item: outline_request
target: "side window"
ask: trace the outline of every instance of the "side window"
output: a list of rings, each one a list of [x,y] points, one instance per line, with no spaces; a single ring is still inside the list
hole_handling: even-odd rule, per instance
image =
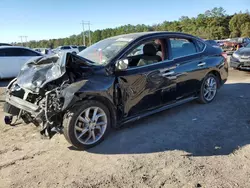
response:
[[[204,50],[205,46],[205,44],[204,43],[200,41],[196,41],[198,48],[199,53],[200,52]],[[217,43],[214,45],[219,45]]]
[[[149,65],[155,63],[161,62],[164,58],[164,54],[162,51],[163,48],[160,46],[165,45],[165,39],[153,39],[155,40],[146,41],[136,46],[130,51],[126,57],[129,59],[129,67],[142,66]]]
[[[41,55],[37,53],[27,49],[21,49],[21,53],[22,55],[20,56],[41,56]]]
[[[196,53],[197,53],[196,47],[194,43],[190,40],[182,38],[170,38],[170,42],[172,54],[172,58],[176,58],[190,55]]]
[[[71,47],[69,46],[64,46],[60,48],[66,50],[68,49],[71,49]]]
[[[143,48],[145,44],[143,44],[137,47],[133,50],[132,51],[128,56],[128,57],[132,56],[143,55]]]
[[[5,49],[1,49],[0,56],[10,57],[21,56],[21,52],[19,48],[7,48]]]

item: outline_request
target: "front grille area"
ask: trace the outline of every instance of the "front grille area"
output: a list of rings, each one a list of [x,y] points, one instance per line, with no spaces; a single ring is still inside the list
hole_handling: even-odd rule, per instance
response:
[[[10,95],[12,95],[16,97],[21,98],[23,99],[25,92],[25,91],[16,84],[12,86],[10,90]]]

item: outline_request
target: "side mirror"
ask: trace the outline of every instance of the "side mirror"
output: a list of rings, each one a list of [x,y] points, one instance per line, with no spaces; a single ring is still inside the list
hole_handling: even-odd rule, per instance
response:
[[[116,69],[119,70],[127,70],[129,62],[128,59],[123,59],[116,62]]]

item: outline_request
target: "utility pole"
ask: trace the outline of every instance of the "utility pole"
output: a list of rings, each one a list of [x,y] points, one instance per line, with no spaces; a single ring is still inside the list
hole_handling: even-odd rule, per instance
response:
[[[23,36],[25,39],[25,43],[27,47],[27,40],[28,36]]]
[[[89,45],[91,45],[91,37],[90,26],[90,22],[88,21],[89,22],[82,21],[81,25],[82,24],[83,32],[82,36],[83,34],[83,45],[86,46],[85,41],[85,31],[84,26],[87,25],[88,25],[88,30],[90,31],[88,31]]]
[[[23,39],[22,41],[23,36],[18,36],[21,38],[21,43],[23,47]]]
[[[82,22],[81,25],[82,23],[83,33],[82,31],[83,39],[83,45],[86,46],[85,43],[85,33],[84,24],[85,24],[83,20]]]
[[[22,46],[24,46],[23,39],[24,38],[25,38],[26,46],[27,44],[27,40],[28,36],[18,36],[21,38],[21,42]]]
[[[89,45],[91,45],[91,35],[90,26],[90,22],[88,22],[88,27],[89,25],[88,29],[89,27],[89,33],[88,31],[89,35]]]

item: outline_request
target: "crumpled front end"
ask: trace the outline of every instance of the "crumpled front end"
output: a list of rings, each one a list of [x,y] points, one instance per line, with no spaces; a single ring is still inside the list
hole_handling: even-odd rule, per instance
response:
[[[63,54],[62,56],[56,56],[41,58],[35,60],[31,62],[26,63],[20,72],[19,76],[8,85],[6,95],[6,101],[4,107],[4,111],[9,114],[23,120],[26,123],[33,123],[41,126],[41,134],[52,137],[55,132],[61,132],[63,117],[66,110],[78,99],[75,93],[88,81],[85,79],[80,79],[76,80],[72,79],[74,72],[66,72],[66,64],[67,54]]]

